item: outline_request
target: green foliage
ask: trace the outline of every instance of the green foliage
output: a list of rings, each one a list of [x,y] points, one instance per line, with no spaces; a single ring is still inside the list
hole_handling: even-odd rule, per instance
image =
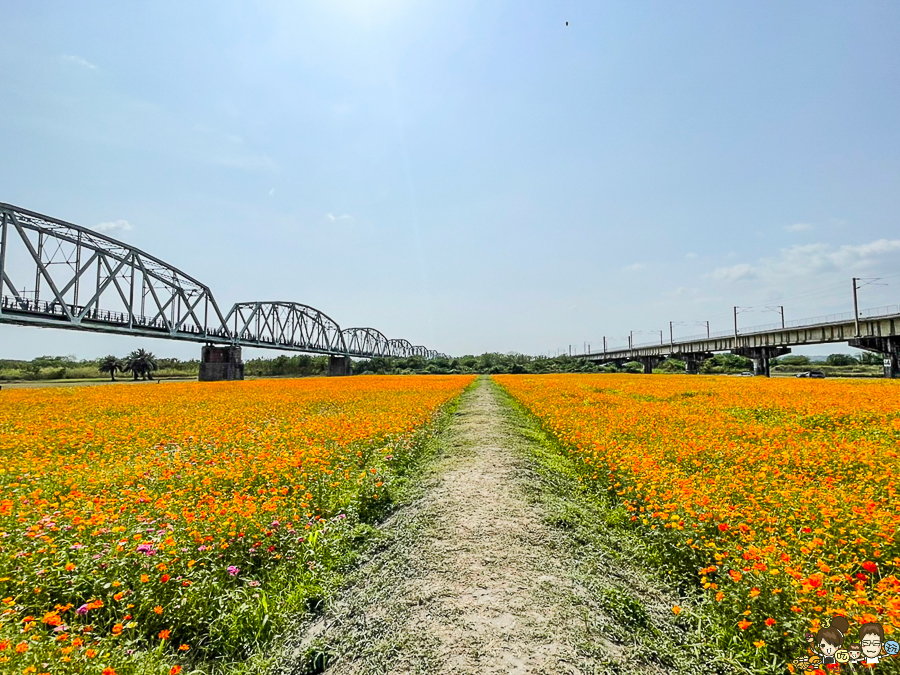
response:
[[[672,358],[667,358],[653,370],[654,372],[671,373],[684,373],[686,370],[686,365],[684,361]]]
[[[245,374],[249,376],[267,377],[288,376],[321,376],[327,374],[329,356],[313,356],[302,354],[293,356],[280,355],[273,358],[259,358],[251,359],[245,362]]]
[[[717,354],[711,358],[704,361],[700,368],[700,373],[705,374],[739,373],[748,370],[752,370],[752,360],[748,358],[728,353],[723,354]]]
[[[121,358],[112,355],[98,359],[77,359],[73,356],[42,356],[30,361],[20,360],[0,360],[0,381],[74,379],[98,379],[105,376],[114,379],[111,369],[113,362],[118,363],[114,372],[125,372],[126,361],[131,357]],[[170,377],[184,377],[198,374],[199,360],[181,361],[177,359],[155,359],[151,353],[144,351],[145,355],[155,360],[157,367],[149,371],[157,376]]]
[[[860,364],[865,365],[875,365],[882,366],[883,362],[883,355],[874,352],[864,351],[857,357]]]
[[[150,378],[158,366],[155,356],[142,348],[132,352],[125,358],[123,370],[132,373],[134,381],[140,378],[145,380]]]
[[[859,361],[854,357],[848,354],[832,354],[827,357],[826,362],[828,365],[837,366],[845,366],[858,365]]]
[[[125,363],[117,357],[113,355],[109,355],[100,360],[98,367],[99,372],[109,374],[112,381],[115,381],[115,374],[120,371],[124,371],[125,367]]]
[[[598,594],[600,603],[604,610],[614,619],[627,628],[643,628],[650,625],[650,618],[642,603],[626,590],[614,587],[600,588]]]
[[[576,357],[562,356],[553,358],[537,357],[512,352],[507,354],[497,353],[486,353],[479,356],[469,355],[453,358],[438,358],[428,361],[418,356],[407,358],[389,358],[381,357],[355,362],[352,369],[355,374],[455,374],[463,373],[514,374],[538,373],[589,372],[604,372],[598,365],[585,359]]]

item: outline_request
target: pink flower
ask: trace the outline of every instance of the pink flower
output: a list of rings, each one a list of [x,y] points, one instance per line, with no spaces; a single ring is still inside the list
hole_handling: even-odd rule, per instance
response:
[[[76,611],[77,614],[83,616],[87,614],[89,609],[86,603],[82,605]]]
[[[232,565],[227,568],[227,572],[232,576],[234,576],[238,574],[240,570],[238,567]]]

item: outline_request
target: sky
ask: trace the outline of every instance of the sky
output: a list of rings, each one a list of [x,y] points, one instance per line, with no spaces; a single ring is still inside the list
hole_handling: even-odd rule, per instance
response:
[[[0,47],[0,201],[100,230],[157,256],[210,286],[221,308],[249,300],[292,300],[319,308],[343,327],[366,326],[451,355],[491,351],[545,354],[599,344],[654,340],[659,331],[684,336],[732,328],[735,305],[742,327],[781,321],[771,307],[783,306],[787,321],[852,310],[851,278],[861,277],[860,309],[900,304],[900,3],[886,1],[704,2],[313,0],[306,2],[7,2],[0,3],[4,34]],[[144,347],[163,357],[198,358],[200,345],[0,325],[0,359],[65,353],[88,358]],[[834,344],[803,353],[842,351]]]

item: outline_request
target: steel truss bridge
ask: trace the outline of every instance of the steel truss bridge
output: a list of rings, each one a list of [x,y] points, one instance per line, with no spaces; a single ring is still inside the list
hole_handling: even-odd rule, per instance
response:
[[[375,328],[359,327],[342,329],[333,319],[314,307],[290,301],[238,302],[223,314],[209,287],[171,265],[143,251],[95,231],[8,204],[0,203],[0,323],[56,328],[231,345],[235,347],[257,347],[345,357],[419,357],[430,360],[445,355],[402,339],[389,339]]]

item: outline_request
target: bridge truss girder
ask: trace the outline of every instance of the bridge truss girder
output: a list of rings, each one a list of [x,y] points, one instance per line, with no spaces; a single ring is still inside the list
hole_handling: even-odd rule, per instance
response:
[[[413,347],[411,343],[404,339],[390,339],[389,343],[392,357],[403,358],[407,358],[413,354]]]
[[[251,346],[356,357],[394,356],[405,357],[429,351],[403,340],[390,340],[373,328],[353,328],[343,332],[334,320],[311,306],[290,302],[251,302],[235,304],[224,317],[209,287],[171,265],[135,247],[96,231],[0,202],[0,323],[49,327],[242,346]]]
[[[339,325],[332,319],[314,307],[289,301],[272,301],[268,302],[250,302],[236,303],[225,318],[225,322],[234,337],[235,342],[245,346],[254,346],[291,349],[324,354],[347,354],[347,348]]]
[[[5,322],[44,325],[86,330],[107,330],[118,328],[123,332],[187,339],[227,337],[223,317],[209,288],[178,269],[143,251],[89,229],[6,204],[0,204],[0,312]]]
[[[373,328],[365,327],[355,327],[342,330],[345,343],[349,354],[354,356],[375,357],[391,357],[391,350],[390,341],[379,331]]]

